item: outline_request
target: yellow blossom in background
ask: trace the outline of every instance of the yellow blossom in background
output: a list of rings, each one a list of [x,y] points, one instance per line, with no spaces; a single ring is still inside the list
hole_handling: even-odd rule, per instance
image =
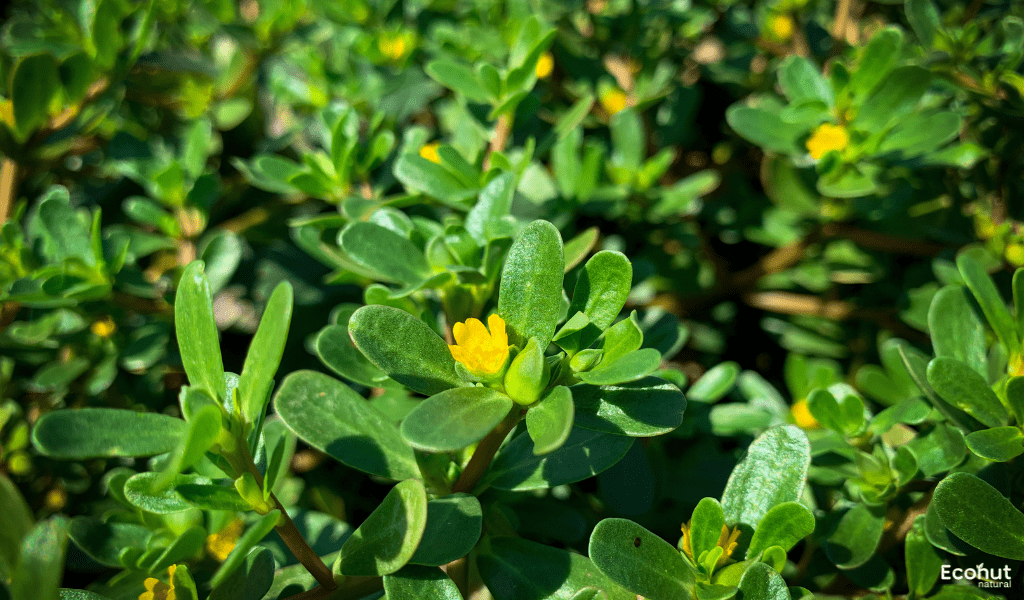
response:
[[[791,406],[791,414],[796,425],[804,429],[815,429],[820,427],[820,424],[811,413],[806,399],[799,399]]]
[[[91,324],[90,329],[97,336],[104,338],[109,338],[116,330],[116,326],[112,319],[107,315]]]
[[[844,127],[828,123],[824,123],[818,127],[807,141],[806,146],[809,153],[816,160],[821,158],[830,151],[841,151],[847,148],[849,141],[849,135],[847,131]]]
[[[1007,245],[1004,254],[1005,257],[1008,262],[1015,267],[1019,267],[1024,266],[1024,245],[1020,242],[1014,242]]]
[[[223,562],[235,547],[244,530],[244,522],[240,519],[236,519],[225,527],[220,531],[207,537],[206,542],[206,548],[210,555],[219,561]]]
[[[382,34],[378,42],[378,48],[383,56],[392,61],[399,61],[404,57],[407,51],[407,43],[405,38],[402,34],[394,33],[389,34]]]
[[[174,573],[176,569],[176,565],[171,565],[168,569],[168,579],[169,583],[164,583],[157,579],[152,577],[145,579],[144,584],[146,591],[139,595],[139,600],[176,600],[175,590],[173,582]]]
[[[603,108],[612,116],[626,108],[628,98],[625,92],[616,88],[611,88],[600,96],[600,102]]]
[[[772,38],[781,41],[787,41],[791,39],[796,29],[796,25],[794,19],[790,16],[786,14],[776,14],[769,18],[767,25],[768,31]]]
[[[537,77],[541,79],[548,77],[553,70],[554,62],[553,55],[549,52],[544,52],[539,58],[537,62],[535,72]]]
[[[471,318],[463,323],[455,323],[452,332],[457,345],[449,345],[452,356],[472,373],[481,376],[496,375],[505,365],[509,356],[508,339],[504,321],[497,314],[492,314],[488,319],[487,329],[479,319]]]
[[[438,152],[439,143],[433,142],[425,145],[420,149],[419,154],[421,157],[435,163],[440,163],[440,158]]]
[[[7,100],[0,101],[0,121],[6,124],[13,129],[15,126],[13,111],[13,104],[11,100],[7,99]]]
[[[723,525],[721,535],[715,546],[723,547],[723,553],[716,562],[715,567],[720,567],[726,563],[737,546],[737,541],[741,530],[737,527],[731,530],[725,525]],[[691,535],[692,521],[681,525],[681,530],[683,534],[682,543],[682,551],[690,557],[695,563],[700,558],[694,556],[691,541]]]

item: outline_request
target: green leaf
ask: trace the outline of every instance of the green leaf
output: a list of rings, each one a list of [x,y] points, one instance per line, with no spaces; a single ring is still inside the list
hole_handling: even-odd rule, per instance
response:
[[[880,507],[858,503],[845,511],[831,514],[833,521],[826,534],[825,549],[829,559],[841,569],[853,569],[866,563],[873,555],[883,533],[885,514],[884,506]]]
[[[220,407],[211,404],[202,407],[196,414],[190,416],[189,429],[182,447],[175,453],[162,472],[159,478],[154,480],[155,487],[160,488],[166,486],[174,476],[195,465],[217,441],[222,431],[222,412]]]
[[[429,397],[412,410],[401,423],[400,431],[403,439],[415,449],[429,452],[449,452],[461,449],[480,440],[505,418],[512,408],[514,402],[506,395],[490,388],[474,387],[447,390]]]
[[[10,92],[15,126],[22,139],[27,138],[32,131],[47,123],[48,114],[54,99],[62,90],[59,74],[59,66],[53,56],[46,54],[38,54],[21,59],[14,69],[10,82]]]
[[[464,225],[466,229],[477,243],[482,246],[491,240],[503,237],[505,225],[508,221],[515,192],[516,178],[515,174],[506,172],[497,176],[484,187],[476,204],[467,213]]]
[[[934,297],[928,310],[928,326],[936,356],[954,358],[969,366],[981,376],[987,374],[987,349],[984,326],[974,310],[967,288],[960,286],[945,286]]]
[[[53,458],[67,460],[106,457],[127,457],[148,456],[171,451],[178,447],[188,428],[186,421],[160,414],[101,408],[83,408],[58,410],[44,414],[37,422],[32,431],[33,444],[40,453]]]
[[[590,559],[579,554],[519,538],[498,537],[492,539],[486,550],[481,552],[477,558],[481,577],[495,600],[541,600],[579,598],[578,594],[586,588],[603,590],[609,600],[635,600],[636,596],[618,586],[597,569]]]
[[[375,365],[396,381],[416,392],[429,396],[448,389],[464,385],[455,370],[455,361],[446,343],[422,321],[400,309],[379,305],[371,305],[359,309],[350,317],[349,332],[357,348]]]
[[[565,265],[564,271],[567,272],[579,264],[593,248],[596,243],[600,233],[598,227],[590,227],[572,238],[566,241],[564,245]]]
[[[206,510],[237,511],[247,512],[251,510],[251,506],[241,497],[235,487],[209,483],[203,483],[194,479],[183,481],[175,485],[174,490],[182,498],[194,507]]]
[[[1006,426],[977,431],[967,435],[965,439],[967,446],[977,455],[983,458],[1000,462],[1006,462],[1024,453],[1024,434],[1019,427],[1011,426]]]
[[[0,578],[6,579],[16,566],[22,542],[32,529],[34,524],[34,520],[27,504],[17,487],[5,475],[0,475],[0,506],[5,507],[0,513]]]
[[[918,66],[904,66],[891,71],[873,90],[860,106],[853,121],[855,127],[867,132],[874,132],[885,127],[897,118],[914,109],[930,85],[932,75],[929,70]]]
[[[468,554],[479,541],[482,530],[482,509],[476,497],[468,494],[457,493],[428,501],[427,506],[427,521],[421,540],[409,563],[435,567],[443,565]]]
[[[814,532],[815,522],[813,512],[797,502],[785,502],[775,506],[767,512],[758,524],[752,538],[746,554],[747,558],[754,558],[761,552],[773,546],[779,546],[785,551],[790,550],[797,542]]]
[[[557,450],[539,457],[534,453],[532,441],[528,435],[520,435],[504,446],[493,462],[483,482],[498,489],[514,491],[541,489],[579,481],[600,473],[615,464],[626,454],[633,442],[632,438],[616,435],[611,435],[574,427],[565,443]]]
[[[251,551],[278,523],[281,518],[281,512],[275,509],[262,516],[246,530],[238,540],[234,547],[214,574],[210,580],[210,586],[215,589],[226,583],[234,572],[245,564],[249,565],[248,556]],[[254,563],[258,560],[266,560],[253,558]]]
[[[686,406],[686,400],[681,392],[669,382],[653,377],[648,377],[638,381],[616,385],[595,386],[587,384],[576,385],[571,387],[576,412],[575,423],[580,427],[613,434],[637,437],[648,437],[670,432],[681,424]]]
[[[935,490],[932,502],[943,525],[959,538],[983,552],[1012,560],[1024,560],[1024,515],[994,487],[976,476],[966,473],[953,473],[939,483]]]
[[[642,596],[656,600],[691,597],[694,584],[692,572],[678,550],[643,527],[626,519],[611,518],[603,520],[596,525],[590,539],[588,552],[596,567],[612,580],[628,590]]]
[[[693,556],[700,557],[705,551],[709,552],[717,546],[725,524],[724,512],[720,503],[717,499],[708,497],[702,499],[695,508],[690,518],[690,543]]]
[[[919,41],[925,49],[933,48],[936,35],[942,28],[938,10],[931,0],[905,0],[904,7],[908,20]]]
[[[862,97],[867,93],[892,70],[899,60],[903,43],[903,37],[902,30],[894,26],[881,29],[873,35],[862,51],[855,71],[851,75],[849,87],[857,97]]]
[[[940,575],[943,559],[928,540],[925,534],[925,515],[918,515],[906,537],[905,548],[905,557],[908,586],[912,594],[924,598],[933,587]]]
[[[790,55],[778,66],[779,84],[787,98],[793,103],[813,101],[819,101],[831,108],[835,102],[834,94],[830,84],[821,74],[820,70],[803,57],[795,55]]]
[[[380,504],[355,531],[342,547],[337,567],[343,575],[360,576],[380,576],[396,572],[412,558],[423,535],[428,518],[426,493],[422,481],[409,479],[396,484]]]
[[[798,137],[806,133],[803,128],[785,122],[776,114],[764,109],[734,104],[726,110],[726,119],[730,127],[743,138],[766,150],[790,154],[794,154],[801,151],[797,146],[796,141]]]
[[[158,479],[163,479],[160,472],[143,472],[130,477],[124,484],[123,492],[127,500],[134,506],[144,511],[156,514],[169,514],[184,511],[194,507],[177,492],[175,488],[161,489],[157,487]],[[174,484],[188,484],[209,485],[212,481],[205,477],[190,475],[173,475]],[[171,483],[172,479],[168,479],[166,483]]]
[[[997,427],[1007,424],[1009,415],[983,377],[965,364],[952,358],[939,357],[932,360],[927,367],[928,382],[943,399],[990,427]]]
[[[612,325],[625,303],[632,285],[632,268],[628,259],[619,252],[603,250],[595,254],[587,261],[576,282],[569,310],[570,316],[578,311],[586,314],[592,324],[602,331]],[[587,347],[590,343],[585,343],[581,347]]]
[[[290,325],[293,303],[293,292],[291,284],[286,281],[281,283],[275,288],[268,301],[257,331],[250,345],[238,385],[242,414],[248,423],[256,423],[261,419],[272,390],[274,378],[283,355]]]
[[[737,363],[730,361],[716,365],[702,375],[687,391],[688,400],[711,404],[717,402],[727,394],[734,386],[739,375],[740,368]]]
[[[1014,303],[1017,326],[1018,337],[1024,340],[1024,267],[1016,269],[1012,279],[1012,295]]]
[[[272,585],[274,577],[275,563],[271,551],[266,548],[257,546],[250,551],[244,558],[244,563],[230,575],[222,579],[219,585],[211,591],[208,600],[249,600],[262,598]]]
[[[365,222],[355,222],[349,224],[339,235],[340,246],[356,263],[378,274],[382,280],[410,285],[418,283],[432,275],[432,271],[422,251],[408,239],[392,230],[375,223]]]
[[[973,248],[959,253],[957,257],[957,267],[981,308],[988,322],[1011,357],[1018,355],[1021,351],[1016,324],[1009,312],[1004,301],[991,278],[985,271],[983,263],[974,256],[974,250],[985,252],[979,248]]]
[[[964,460],[967,450],[963,434],[960,430],[939,422],[932,431],[925,436],[919,436],[908,443],[906,447],[914,453],[920,469],[925,476],[930,477],[949,470],[956,466]]]
[[[206,530],[200,526],[195,526],[189,528],[176,537],[153,562],[149,569],[150,574],[163,571],[173,564],[184,562],[201,551],[206,540]]]
[[[193,261],[185,268],[180,280],[174,304],[175,327],[183,364],[191,385],[207,393],[212,399],[224,399],[224,370],[220,350],[217,326],[214,318],[211,293],[207,279],[203,271],[204,265],[202,261]]]
[[[396,572],[384,576],[383,581],[384,590],[387,597],[429,600],[462,600],[462,596],[454,582],[441,570],[436,568],[414,565],[407,565]]]
[[[509,249],[501,277],[498,305],[498,312],[506,322],[510,343],[522,347],[529,338],[537,337],[541,348],[546,348],[553,336],[559,316],[561,306],[564,259],[561,236],[555,226],[545,221],[534,221],[525,228]]]
[[[578,373],[577,377],[584,382],[594,385],[614,385],[639,380],[646,377],[658,369],[661,363],[661,355],[659,351],[653,348],[642,348],[618,357],[613,357],[610,363],[606,352],[604,360],[595,369]]]
[[[395,480],[407,479],[420,476],[414,452],[406,445],[397,428],[364,399],[342,383],[324,374],[311,371],[297,371],[286,376],[275,397],[275,409],[285,423],[305,442],[353,468],[375,475]]]
[[[424,70],[427,75],[443,86],[466,97],[470,101],[481,103],[491,103],[497,100],[479,80],[473,70],[466,65],[443,59],[429,61]]]
[[[349,334],[348,321],[353,311],[349,311],[347,315],[336,325],[330,325],[321,329],[314,342],[314,347],[318,356],[324,364],[340,376],[345,378],[355,383],[369,387],[382,387],[389,379],[386,373],[371,363],[355,346]]]
[[[970,546],[955,536],[943,525],[939,516],[936,510],[936,503],[930,502],[926,511],[924,524],[926,537],[931,544],[952,554],[958,556],[965,556],[968,551],[971,551]]]
[[[135,548],[141,550],[147,547],[152,534],[147,527],[128,523],[106,523],[95,517],[76,517],[71,520],[68,530],[68,534],[72,541],[89,557],[106,566],[122,567],[119,557],[124,549]]]
[[[620,321],[611,327],[605,332],[602,347],[604,353],[603,364],[609,364],[630,353],[639,349],[643,342],[643,333],[638,320],[636,311],[632,311],[629,317]]]
[[[768,564],[758,562],[751,565],[743,575],[739,583],[739,592],[744,600],[790,600],[790,595],[785,580]]]
[[[547,454],[556,450],[562,446],[568,438],[574,422],[574,414],[575,410],[573,396],[569,388],[562,386],[557,386],[549,391],[535,406],[531,407],[527,413],[526,422],[528,432],[534,443],[534,454],[539,455]]]
[[[744,524],[754,529],[771,508],[784,502],[797,501],[801,495],[810,461],[810,445],[804,432],[796,426],[787,425],[769,429],[758,437],[750,446],[745,457],[733,470],[722,496],[722,501],[727,524],[733,525]]]
[[[11,595],[14,600],[57,600],[64,569],[64,558],[68,536],[68,522],[66,518],[58,515],[36,524],[22,542],[18,566],[9,585]]]
[[[112,600],[109,598],[86,590],[62,588],[60,591],[60,600]]]

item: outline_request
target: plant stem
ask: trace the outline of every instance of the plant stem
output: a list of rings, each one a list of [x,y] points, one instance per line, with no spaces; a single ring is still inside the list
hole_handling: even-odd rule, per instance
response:
[[[271,492],[270,497],[281,514],[281,519],[275,529],[295,557],[310,573],[325,590],[330,591],[337,588],[331,569],[327,567],[321,558],[308,544],[301,534],[288,514],[285,508],[275,495]],[[241,446],[248,471],[252,474],[258,484],[261,488],[264,484],[262,475],[256,467],[247,447],[243,440]]]
[[[383,589],[382,577],[350,577],[335,589],[329,590],[321,586],[290,596],[284,600],[356,600]]]
[[[11,158],[4,156],[0,165],[0,224],[3,224],[8,218],[16,199],[16,194],[18,171],[18,164]]]
[[[470,493],[476,487],[505,438],[516,426],[526,411],[518,406],[515,406],[497,427],[483,438],[474,452],[469,462],[457,481],[453,489],[455,493],[461,492]]]
[[[489,146],[488,156],[485,161],[484,168],[485,172],[490,166],[490,154],[503,151],[511,132],[512,126],[512,115],[507,113],[499,116],[496,123],[493,137]]]

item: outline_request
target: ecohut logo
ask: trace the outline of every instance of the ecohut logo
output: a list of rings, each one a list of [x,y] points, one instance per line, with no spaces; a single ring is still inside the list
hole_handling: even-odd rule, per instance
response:
[[[998,568],[987,568],[982,562],[974,567],[964,568],[958,567],[954,568],[947,564],[942,566],[940,574],[942,579],[947,581],[970,580],[978,587],[987,588],[1010,588],[1010,566],[1005,566]]]

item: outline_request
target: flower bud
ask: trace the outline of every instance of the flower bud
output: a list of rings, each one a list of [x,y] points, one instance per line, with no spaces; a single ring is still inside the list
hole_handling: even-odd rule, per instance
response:
[[[517,403],[524,405],[531,404],[539,399],[547,386],[550,376],[550,368],[536,338],[531,338],[524,349],[513,360],[506,373],[504,383],[506,393]]]
[[[244,474],[235,480],[235,487],[240,495],[252,508],[256,512],[264,516],[276,507],[265,497],[263,489],[256,481],[254,477],[251,473],[242,473]]]

